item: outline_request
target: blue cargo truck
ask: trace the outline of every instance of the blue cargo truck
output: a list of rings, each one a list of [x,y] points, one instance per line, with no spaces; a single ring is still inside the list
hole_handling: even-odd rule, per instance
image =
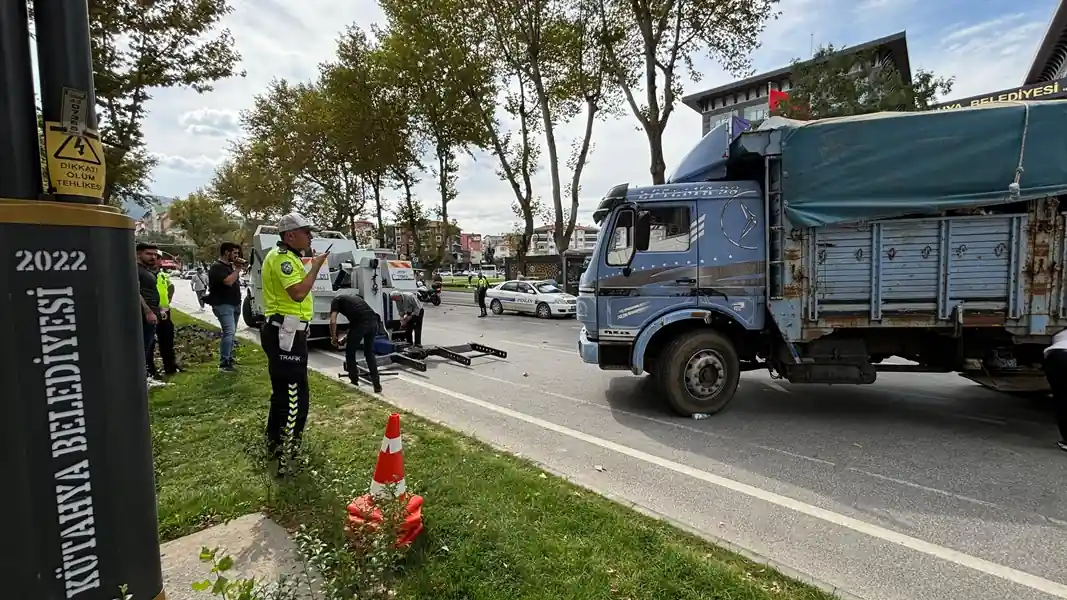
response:
[[[996,104],[951,111],[880,114],[806,122],[772,118],[749,132],[724,124],[706,134],[665,185],[642,187],[614,186],[599,204],[593,218],[602,227],[596,248],[580,282],[577,316],[582,325],[577,349],[583,361],[606,369],[651,374],[674,410],[683,415],[718,412],[732,399],[743,371],[763,369],[792,383],[871,384],[880,371],[956,372],[983,385],[1006,392],[1038,392],[1047,388],[1041,370],[1042,350],[1067,321],[1063,264],[1067,251],[1060,200],[1067,197],[1067,101]],[[884,364],[892,355],[918,364]]]

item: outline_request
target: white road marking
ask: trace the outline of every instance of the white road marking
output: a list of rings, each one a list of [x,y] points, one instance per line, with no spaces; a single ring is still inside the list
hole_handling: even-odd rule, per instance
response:
[[[966,502],[1001,510],[1006,508],[997,504],[931,487],[900,479],[852,467],[848,467],[847,470],[862,474],[870,477],[894,483]]]
[[[491,411],[651,464],[833,524],[925,554],[1067,600],[1067,585],[945,547],[756,487],[609,441],[504,407],[403,375],[396,377],[411,385],[418,386]],[[880,479],[984,505],[1001,508],[994,504],[902,480],[850,468],[849,470]],[[768,447],[766,449],[817,462],[829,462]],[[340,354],[328,351],[317,352],[344,361]],[[532,387],[485,376],[479,376],[524,387]],[[554,393],[550,395],[585,403],[589,403]],[[642,415],[635,415],[643,418],[670,424]],[[1057,523],[1063,522],[1046,516],[1049,521]]]
[[[1067,600],[1067,585],[923,540],[791,498],[657,456],[504,407],[400,374],[399,379],[411,385],[418,386],[514,419],[678,473],[732,491],[888,542],[983,573]]]
[[[838,465],[834,462],[774,447],[744,441],[683,423],[659,418],[645,414],[624,410],[542,389],[536,386],[507,380],[464,369],[464,375],[471,376],[534,391],[538,393],[609,412],[624,414],[631,417],[692,432],[704,436],[736,443],[833,468]],[[1017,511],[1002,505],[924,485],[918,483],[848,466],[846,470],[883,481],[900,485],[969,503],[1001,511],[1012,511],[1041,519],[1061,527],[1067,527],[1067,523],[1040,513],[1028,511]],[[327,351],[318,351],[340,360],[345,360],[340,354]]]
[[[535,349],[542,350],[552,351],[565,354],[576,357],[578,357],[577,349],[571,351],[547,345],[548,344],[540,345],[535,345],[503,340],[495,340],[494,343],[500,343]]]

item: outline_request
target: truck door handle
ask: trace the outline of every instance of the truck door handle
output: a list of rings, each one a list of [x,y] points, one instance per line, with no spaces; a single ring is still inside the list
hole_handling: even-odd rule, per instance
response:
[[[698,283],[696,282],[698,281],[694,278],[687,278],[689,277],[685,278],[676,279],[675,282],[679,284],[688,284],[690,285]]]

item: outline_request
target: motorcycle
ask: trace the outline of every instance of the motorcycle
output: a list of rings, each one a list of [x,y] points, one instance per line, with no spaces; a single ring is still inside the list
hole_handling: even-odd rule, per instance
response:
[[[441,302],[441,298],[440,294],[441,290],[441,284],[437,282],[433,283],[431,288],[427,288],[424,283],[420,283],[417,288],[417,297],[422,302],[429,302],[436,306],[440,306]]]

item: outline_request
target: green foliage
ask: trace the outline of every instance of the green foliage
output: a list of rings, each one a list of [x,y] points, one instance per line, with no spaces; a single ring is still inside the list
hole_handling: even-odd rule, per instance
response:
[[[889,61],[879,61],[875,52],[844,52],[844,48],[828,46],[818,48],[813,58],[807,61],[793,60],[792,86],[787,100],[780,104],[776,113],[793,118],[816,119],[864,114],[885,111],[924,111],[935,105],[938,97],[950,93],[954,79],[937,77],[930,71],[918,70],[907,84],[901,72]]]
[[[208,260],[217,256],[218,245],[223,241],[235,239],[238,226],[225,211],[221,204],[204,191],[198,190],[184,199],[173,201],[168,212],[173,223],[180,228],[196,248],[196,257],[202,260]]]
[[[494,103],[496,88],[492,63],[475,34],[476,14],[469,3],[462,0],[382,0],[381,5],[387,17],[388,28],[380,34],[382,66],[395,78],[408,107],[413,126],[411,134],[428,148],[433,158],[431,164],[439,195],[439,210],[442,220],[448,222],[448,204],[457,197],[458,153],[490,145],[482,118]],[[443,235],[438,251],[447,261],[449,238]]]
[[[576,220],[581,178],[591,150],[594,124],[599,117],[615,112],[614,88],[608,84],[609,62],[590,0],[505,0],[499,3],[483,0],[478,5],[483,20],[491,25],[487,44],[493,54],[501,57],[501,69],[504,74],[515,78],[515,92],[524,100],[528,92],[533,105],[530,117],[536,115],[546,148],[546,164],[551,182],[550,203],[555,240],[560,251],[567,250]],[[528,239],[532,235],[533,219],[539,204],[525,188],[526,177],[519,186],[514,167],[504,169],[507,155],[506,147],[495,147],[502,169],[512,184],[518,206],[516,212],[523,220],[523,235]],[[583,136],[574,142],[569,156],[565,157],[556,134],[556,127],[577,118],[584,120]],[[523,150],[530,147],[527,127],[531,121],[520,119],[520,158],[524,155]],[[570,196],[569,207],[563,205],[564,195]],[[517,103],[519,116],[525,116],[522,106]]]
[[[702,52],[736,75],[745,75],[751,68],[750,55],[759,45],[758,39],[768,21],[778,16],[774,9],[779,0],[652,0],[645,2],[626,0],[597,0],[596,11],[601,28],[600,36],[608,55],[612,80],[621,89],[630,110],[646,134],[650,152],[650,173],[654,184],[664,184],[666,167],[663,154],[662,137],[677,101],[682,95],[683,75],[688,74],[694,82],[702,75],[694,69],[693,57]]]
[[[316,83],[295,85],[283,80],[273,81],[265,93],[255,98],[253,106],[241,116],[253,150],[269,154],[269,160],[259,160],[272,165],[284,182],[292,182],[289,190],[295,208],[314,221],[331,229],[347,229],[354,218],[363,212],[364,202],[362,174],[366,171],[366,157],[374,149],[364,145],[360,135],[362,125],[359,114],[346,114],[337,86],[328,88]]]
[[[254,578],[232,578],[227,575],[234,567],[234,561],[231,556],[222,554],[220,549],[203,547],[199,555],[200,562],[211,565],[210,578],[191,584],[192,591],[205,592],[221,600],[294,600],[298,597],[296,593],[296,586],[289,580],[282,578],[275,584],[269,585]]]
[[[147,204],[147,178],[156,161],[145,149],[141,124],[147,113],[147,104],[155,90],[178,87],[191,88],[201,93],[210,91],[214,83],[237,74],[235,70],[240,57],[234,48],[234,41],[228,30],[218,30],[222,18],[233,10],[225,0],[159,0],[148,3],[138,0],[89,0],[88,5],[97,104],[102,118],[100,133],[105,149],[108,170],[105,185],[105,200],[113,204],[132,199]]]
[[[394,214],[396,225],[408,234],[411,240],[411,248],[398,248],[398,251],[423,260],[436,253],[427,248],[422,234],[427,230],[429,223],[429,215],[424,207],[412,193],[410,184],[404,179],[404,198],[399,202]]]

